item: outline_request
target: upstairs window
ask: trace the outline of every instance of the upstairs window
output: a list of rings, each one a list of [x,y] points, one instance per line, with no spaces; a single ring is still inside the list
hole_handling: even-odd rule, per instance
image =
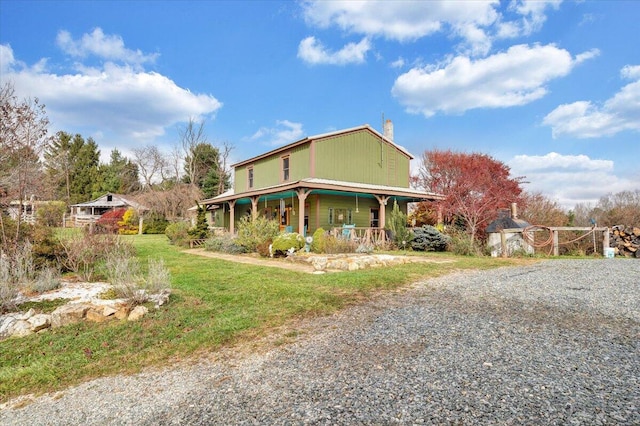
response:
[[[284,156],[286,157],[282,157],[282,175],[283,181],[289,181],[290,175],[289,170],[290,172],[290,157],[288,156]]]
[[[254,171],[253,167],[249,167],[251,168],[248,168],[248,188],[253,188],[254,186]]]

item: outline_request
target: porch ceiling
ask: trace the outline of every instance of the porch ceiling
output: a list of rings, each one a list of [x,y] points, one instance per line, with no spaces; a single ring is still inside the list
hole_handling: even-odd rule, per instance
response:
[[[350,196],[356,196],[366,198],[375,198],[375,195],[393,197],[402,201],[413,202],[443,199],[443,195],[405,188],[349,182],[335,181],[323,179],[310,178],[298,181],[236,194],[228,192],[200,202],[205,205],[216,205],[232,201],[240,205],[250,203],[251,197],[258,196],[260,201],[297,197],[296,190],[301,189],[309,190],[311,194]]]

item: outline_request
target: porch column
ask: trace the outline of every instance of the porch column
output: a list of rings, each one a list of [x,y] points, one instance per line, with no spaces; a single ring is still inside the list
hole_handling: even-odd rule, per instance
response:
[[[259,196],[253,196],[251,197],[252,209],[252,220],[255,220],[258,216],[258,206]]]
[[[390,196],[381,196],[375,195],[376,199],[378,200],[380,205],[379,210],[379,228],[382,229],[385,227],[386,221],[386,207],[387,203],[390,198]]]
[[[298,196],[299,207],[298,210],[299,214],[298,233],[301,234],[304,232],[304,228],[305,206],[305,201],[308,195],[310,194],[311,190],[307,190],[303,188],[298,188],[296,192]]]
[[[228,202],[230,211],[230,219],[229,232],[234,235],[235,229],[235,222],[235,215],[234,217],[235,204],[237,200],[233,200]]]

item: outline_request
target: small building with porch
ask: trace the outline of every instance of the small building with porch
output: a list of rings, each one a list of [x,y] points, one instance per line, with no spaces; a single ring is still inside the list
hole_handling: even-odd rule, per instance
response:
[[[210,212],[210,225],[234,233],[238,222],[244,216],[255,217],[262,216],[278,221],[282,230],[308,235],[320,227],[328,231],[349,229],[350,235],[375,241],[385,238],[384,231],[386,220],[396,201],[401,211],[407,214],[408,203],[444,199],[442,195],[410,188],[410,160],[415,157],[393,141],[393,129],[391,121],[387,120],[383,134],[366,125],[303,138],[276,149],[232,165],[234,176],[234,188],[215,197],[200,201]]]
[[[101,216],[107,212],[121,208],[133,208],[142,219],[142,214],[149,209],[128,197],[119,194],[107,193],[100,197],[88,202],[71,205],[70,223],[66,225],[78,227],[94,224]]]

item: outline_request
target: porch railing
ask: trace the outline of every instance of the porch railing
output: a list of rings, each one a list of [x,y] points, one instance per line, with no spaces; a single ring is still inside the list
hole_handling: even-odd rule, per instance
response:
[[[386,241],[387,239],[385,230],[380,228],[362,227],[338,227],[330,229],[330,234],[337,238],[345,238],[362,244],[375,245]]]

